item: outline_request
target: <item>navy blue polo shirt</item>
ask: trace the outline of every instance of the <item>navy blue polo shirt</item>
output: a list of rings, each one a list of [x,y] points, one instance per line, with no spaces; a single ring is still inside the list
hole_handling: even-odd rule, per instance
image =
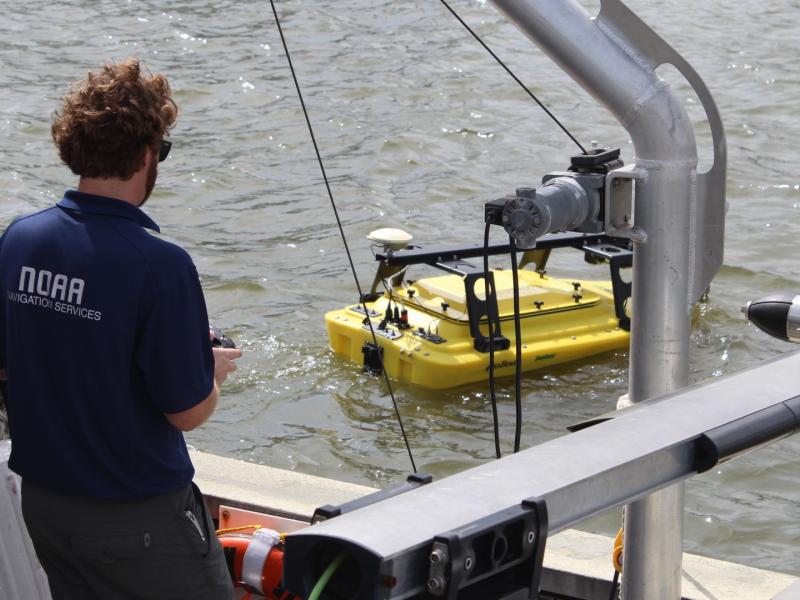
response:
[[[7,370],[9,422],[13,441],[9,467],[34,484],[61,492],[104,499],[134,499],[166,493],[188,485],[194,474],[182,433],[168,422],[164,413],[177,413],[195,406],[210,394],[213,384],[213,357],[209,340],[207,312],[196,268],[185,250],[146,231],[160,229],[143,211],[125,201],[70,191],[55,206],[12,222],[0,240],[0,368]]]

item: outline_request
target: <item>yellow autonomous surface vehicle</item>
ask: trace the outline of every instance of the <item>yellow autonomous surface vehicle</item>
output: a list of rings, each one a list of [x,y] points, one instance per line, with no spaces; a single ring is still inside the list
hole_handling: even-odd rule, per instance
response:
[[[410,246],[411,236],[400,230],[386,229],[371,233],[369,239],[384,249],[376,254],[379,265],[371,290],[357,303],[325,314],[330,346],[339,357],[380,372],[381,361],[391,378],[437,390],[488,380],[490,359],[494,360],[494,374],[499,377],[514,375],[516,356],[514,273],[518,276],[518,313],[521,342],[521,371],[532,371],[629,346],[629,318],[625,313],[631,286],[621,278],[620,269],[631,266],[632,256],[624,241],[611,239],[599,234],[561,233],[547,235],[538,240],[536,249],[522,253],[520,268],[485,270],[468,259],[510,253],[510,244],[430,249]],[[552,249],[567,247],[583,251],[588,262],[609,263],[611,275],[610,281],[559,279],[548,276],[545,267]],[[427,264],[448,273],[416,280],[407,278],[410,265]]]

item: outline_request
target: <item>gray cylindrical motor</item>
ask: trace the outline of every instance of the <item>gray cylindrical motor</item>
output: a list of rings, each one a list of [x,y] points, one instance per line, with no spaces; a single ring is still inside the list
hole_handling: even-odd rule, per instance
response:
[[[563,176],[548,180],[540,189],[523,188],[517,189],[517,195],[506,203],[502,213],[502,224],[519,249],[533,249],[538,238],[548,233],[581,229],[583,224],[591,217],[592,205],[589,195],[582,185],[572,177]]]

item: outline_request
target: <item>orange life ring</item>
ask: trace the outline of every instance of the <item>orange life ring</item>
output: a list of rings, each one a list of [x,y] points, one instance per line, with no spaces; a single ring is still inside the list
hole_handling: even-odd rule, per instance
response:
[[[283,551],[278,545],[274,545],[256,535],[234,533],[220,535],[219,540],[222,546],[237,594],[236,599],[249,600],[255,597],[265,597],[271,600],[302,600],[282,586]]]

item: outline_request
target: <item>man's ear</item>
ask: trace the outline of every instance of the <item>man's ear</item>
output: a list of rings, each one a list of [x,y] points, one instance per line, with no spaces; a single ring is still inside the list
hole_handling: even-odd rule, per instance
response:
[[[158,156],[159,150],[151,147],[146,147],[144,155],[144,169],[146,173],[154,161],[157,162],[158,160]]]

